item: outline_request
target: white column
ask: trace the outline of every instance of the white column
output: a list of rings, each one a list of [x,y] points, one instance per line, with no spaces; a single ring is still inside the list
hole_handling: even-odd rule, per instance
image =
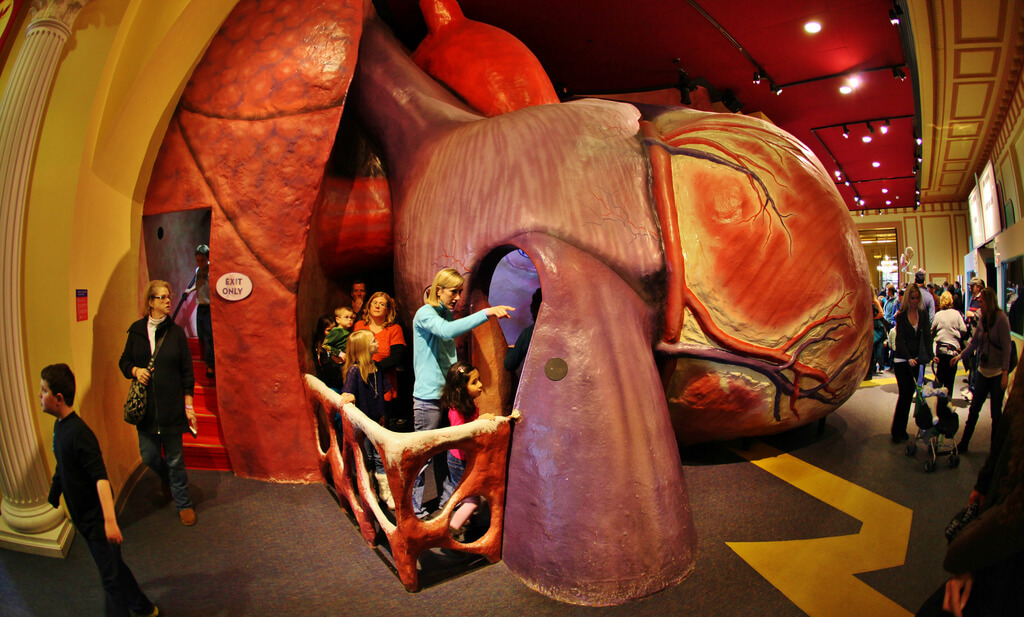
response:
[[[0,104],[0,283],[0,491],[4,495],[0,507],[0,547],[40,554],[63,557],[70,546],[74,531],[63,510],[55,510],[46,502],[50,479],[34,426],[33,414],[41,413],[26,391],[25,382],[38,383],[27,374],[23,337],[22,292],[22,262],[25,212],[33,159],[42,115],[62,51],[78,13],[89,0],[33,0],[34,15],[26,30],[24,43],[18,54]]]

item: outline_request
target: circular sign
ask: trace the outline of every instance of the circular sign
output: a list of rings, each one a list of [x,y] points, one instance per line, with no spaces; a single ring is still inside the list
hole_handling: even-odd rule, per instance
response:
[[[238,301],[247,298],[252,292],[253,288],[252,281],[247,275],[235,272],[222,275],[217,281],[216,286],[216,293],[222,298],[229,301]]]
[[[562,358],[552,358],[547,361],[544,370],[547,377],[553,381],[558,381],[564,378],[567,374],[568,370],[567,364]]]

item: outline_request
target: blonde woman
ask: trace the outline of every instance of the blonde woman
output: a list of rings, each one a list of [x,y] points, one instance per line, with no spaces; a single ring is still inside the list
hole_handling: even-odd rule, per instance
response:
[[[896,333],[894,356],[894,372],[898,387],[898,396],[891,431],[891,439],[895,444],[909,440],[907,428],[910,409],[914,399],[919,368],[932,359],[931,330],[928,312],[924,307],[922,301],[922,290],[915,284],[910,284],[905,293],[905,301],[896,316]]]
[[[947,389],[948,396],[952,396],[957,366],[951,362],[952,358],[959,353],[962,347],[962,343],[967,334],[967,326],[959,312],[953,308],[953,295],[947,291],[940,296],[939,303],[939,310],[936,314],[931,331],[935,346],[936,357],[934,366],[937,379],[941,385]]]
[[[147,386],[147,409],[137,428],[140,451],[143,462],[155,472],[169,489],[179,513],[181,523],[189,527],[197,522],[194,506],[190,498],[182,448],[182,434],[197,427],[193,407],[194,377],[192,360],[185,332],[169,317],[173,295],[169,283],[159,280],[149,282],[146,290],[147,306],[144,316],[129,327],[127,340],[118,366],[126,378],[135,379]],[[147,369],[158,342],[160,346],[157,351],[152,372]]]
[[[441,408],[439,402],[447,371],[458,360],[454,339],[485,323],[488,317],[507,318],[514,307],[501,305],[493,306],[456,320],[453,312],[463,293],[464,278],[458,271],[447,267],[436,274],[428,291],[427,302],[416,312],[413,322],[413,361],[415,381],[413,392],[413,404],[414,426],[416,431],[437,429],[441,422]],[[425,517],[427,513],[422,504],[424,478],[422,470],[413,486],[413,507],[419,517]]]
[[[397,368],[404,360],[407,348],[402,327],[397,322],[397,312],[394,299],[384,292],[375,292],[365,305],[361,319],[354,325],[353,332],[364,330],[370,331],[378,343],[378,349],[373,355],[372,359],[388,378],[391,387],[386,394],[386,400],[390,401],[394,399],[397,393]]]

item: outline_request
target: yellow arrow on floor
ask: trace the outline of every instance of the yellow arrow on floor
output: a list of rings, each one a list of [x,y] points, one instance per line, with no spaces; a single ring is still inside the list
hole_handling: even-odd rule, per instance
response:
[[[748,451],[733,451],[761,468],[814,497],[862,522],[860,533],[844,536],[773,542],[729,542],[728,546],[810,617],[870,616],[875,617],[909,617],[911,613],[854,576],[861,573],[904,565],[913,511],[854,484],[757,441]]]

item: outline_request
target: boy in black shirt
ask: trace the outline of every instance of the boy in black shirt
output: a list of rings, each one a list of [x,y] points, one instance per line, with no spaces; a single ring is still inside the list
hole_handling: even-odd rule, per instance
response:
[[[56,468],[48,500],[56,509],[62,492],[72,521],[85,540],[100,571],[105,597],[107,617],[148,616],[159,616],[159,610],[142,592],[130,570],[121,559],[120,546],[123,540],[116,518],[112,493],[99,445],[93,432],[72,409],[75,392],[75,377],[66,364],[49,365],[41,371],[40,400],[43,412],[56,417],[53,439]]]

